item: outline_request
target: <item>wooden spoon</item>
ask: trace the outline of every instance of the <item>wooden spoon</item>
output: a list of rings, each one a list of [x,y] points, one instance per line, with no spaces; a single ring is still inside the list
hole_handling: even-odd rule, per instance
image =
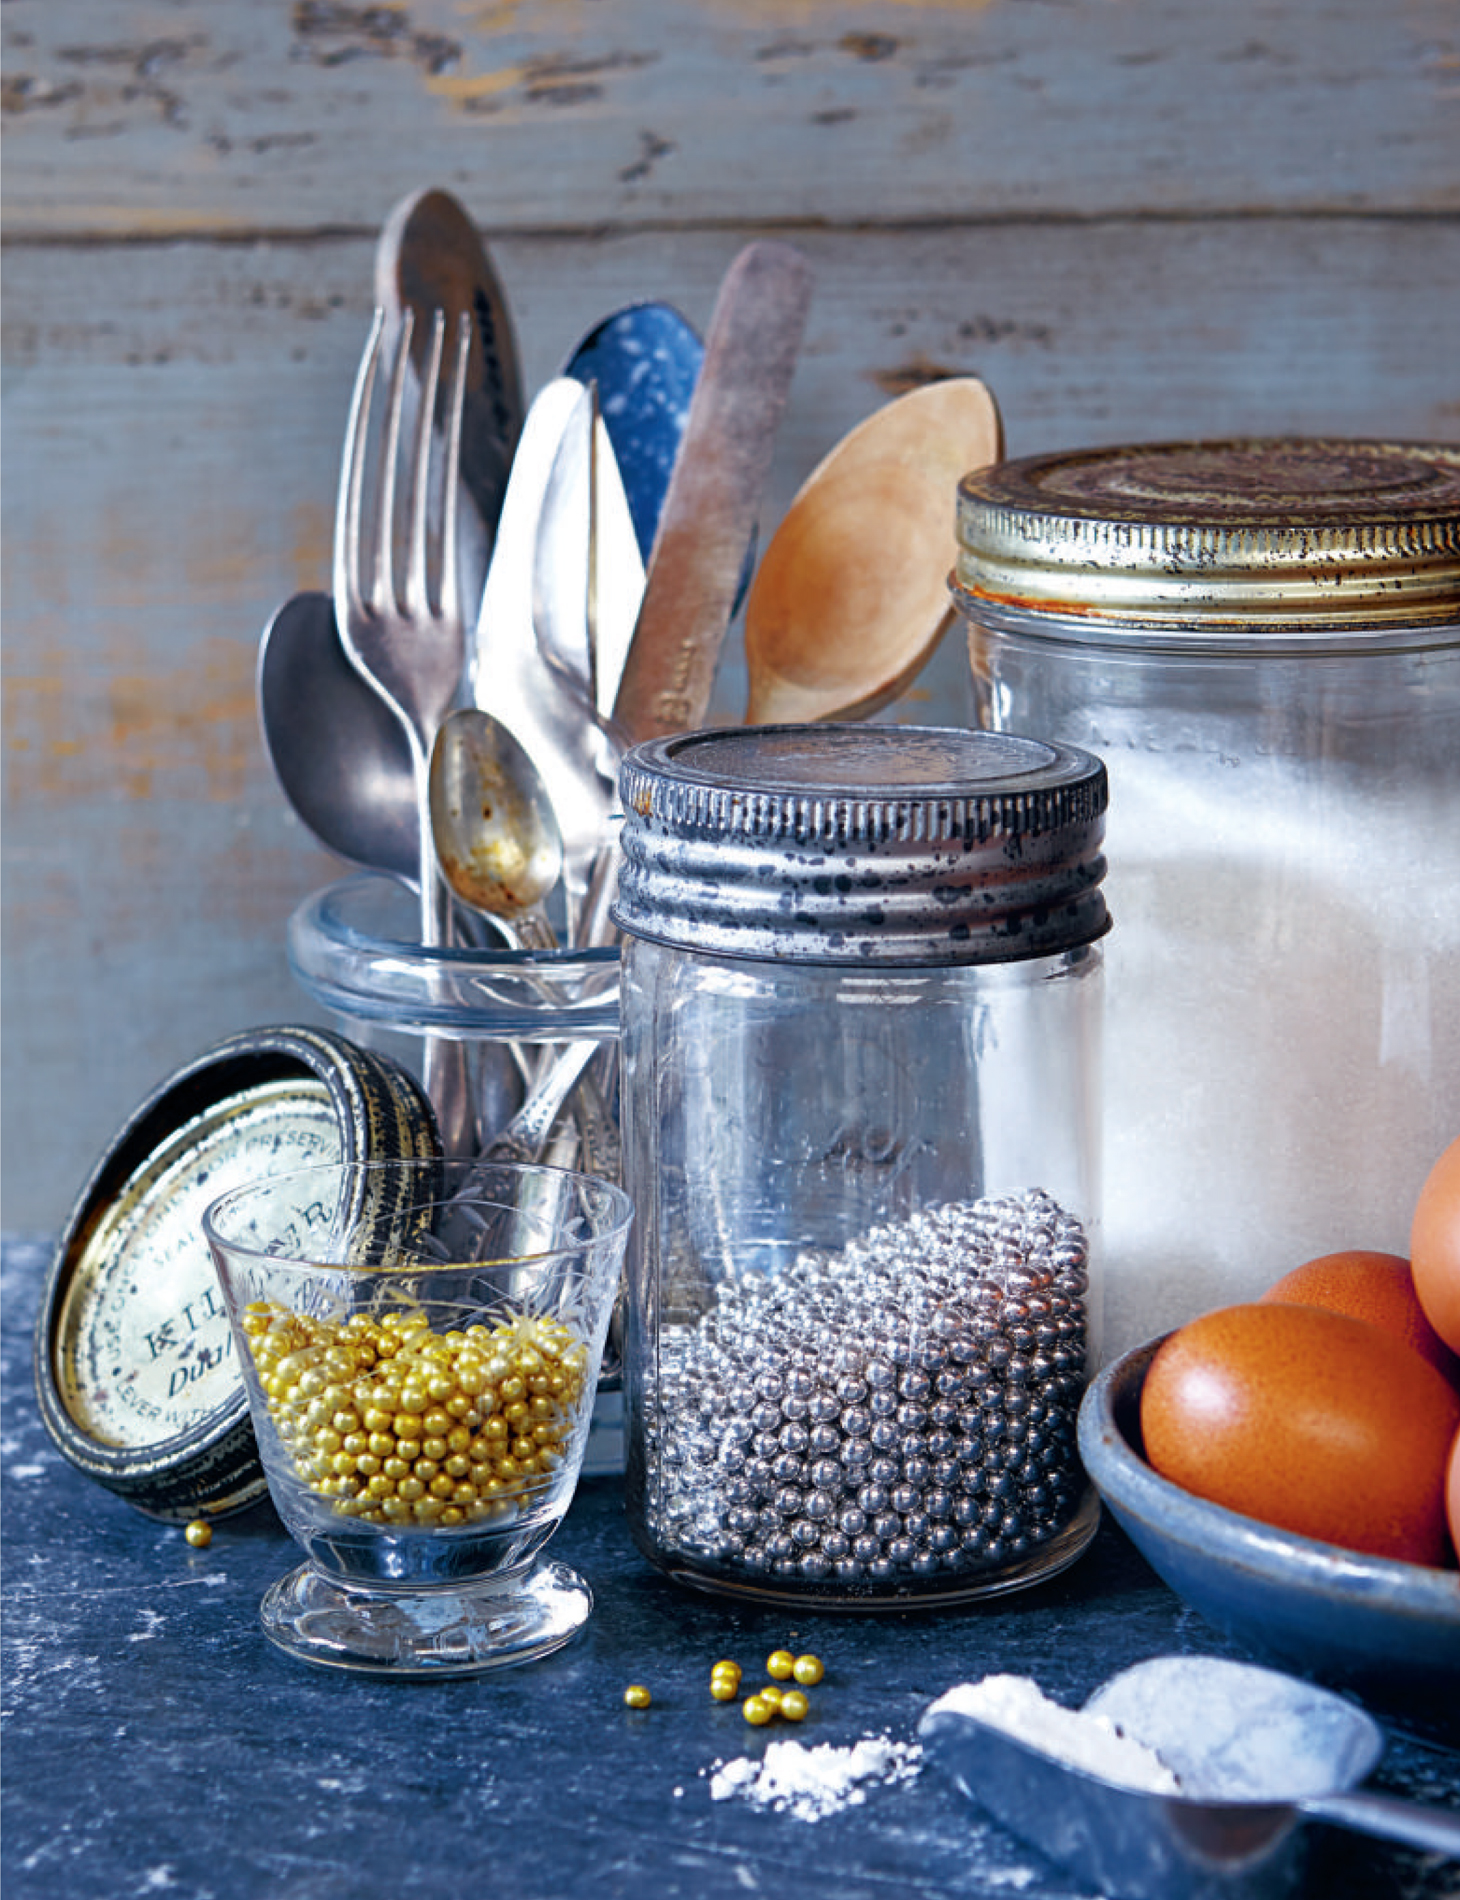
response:
[[[781,723],[867,717],[895,699],[919,672],[953,618],[946,580],[957,559],[956,488],[962,474],[1001,458],[1002,427],[994,398],[979,378],[965,377],[928,384],[885,405],[852,430],[806,478],[766,550],[746,601],[745,642],[750,684],[746,724]]]

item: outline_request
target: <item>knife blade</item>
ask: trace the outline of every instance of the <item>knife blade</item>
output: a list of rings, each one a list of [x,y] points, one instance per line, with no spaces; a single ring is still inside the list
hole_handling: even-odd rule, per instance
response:
[[[596,385],[589,381],[562,434],[542,504],[534,560],[534,620],[541,653],[572,692],[584,699],[587,716],[606,719],[611,712],[644,591],[645,571],[617,458],[596,400]]]
[[[811,295],[811,267],[795,246],[763,239],[746,247],[736,256],[720,288],[706,340],[705,354],[648,566],[644,597],[614,707],[614,721],[631,744],[697,727],[708,711],[720,649],[727,631],[801,342]]]

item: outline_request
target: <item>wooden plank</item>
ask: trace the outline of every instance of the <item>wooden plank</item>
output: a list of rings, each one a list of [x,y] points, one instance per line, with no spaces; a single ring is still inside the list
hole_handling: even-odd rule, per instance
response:
[[[1363,0],[1324,0],[1288,8],[1191,0],[1069,5],[1053,0],[948,0],[929,5],[821,0],[630,0],[463,6],[459,0],[255,0],[225,6],[217,0],[8,0],[3,13],[6,226],[10,236],[364,231],[425,173],[459,193],[486,227],[515,231],[826,222],[859,225],[1008,217],[1360,211],[1431,215],[1460,208],[1456,102],[1460,89],[1460,22],[1452,0],[1414,0],[1377,18]]]
[[[102,1143],[145,1090],[176,1064],[237,1027],[312,1015],[285,968],[282,932],[291,908],[342,867],[311,844],[274,786],[253,721],[252,674],[260,625],[289,590],[325,579],[338,442],[368,312],[371,241],[12,248],[6,259],[4,458],[4,1219],[8,1228],[55,1226]],[[764,517],[768,533],[800,479],[830,444],[888,394],[938,372],[981,373],[1002,402],[1012,450],[1247,428],[1460,439],[1454,309],[1460,306],[1460,230],[1378,220],[1231,221],[1166,224],[1138,221],[802,235],[818,284]],[[493,245],[522,336],[528,387],[540,386],[596,317],[637,295],[667,296],[702,325],[742,232],[508,238]],[[950,640],[900,715],[928,721],[963,717],[968,692],[959,643]],[[736,720],[744,707],[743,663],[731,637],[711,716]]]

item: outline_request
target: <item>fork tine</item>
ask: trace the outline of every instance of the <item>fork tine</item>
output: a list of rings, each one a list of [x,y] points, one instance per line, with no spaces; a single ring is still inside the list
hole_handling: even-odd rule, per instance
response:
[[[442,520],[440,610],[443,619],[454,622],[461,619],[460,576],[458,558],[458,502],[461,468],[461,441],[469,355],[472,339],[472,327],[469,314],[464,311],[458,317],[455,360],[449,393],[446,429],[447,439]]]
[[[414,312],[408,307],[404,311],[392,370],[382,437],[380,481],[376,504],[374,569],[370,596],[373,612],[383,616],[392,612],[396,604],[394,581],[394,535],[396,471]]]
[[[347,618],[355,615],[361,607],[360,570],[360,522],[364,456],[371,397],[379,356],[384,320],[384,311],[377,308],[357,372],[346,428],[335,519],[332,578],[334,600],[345,607]]]
[[[421,384],[412,471],[407,562],[404,601],[409,612],[424,619],[430,616],[427,532],[430,470],[435,408],[441,361],[445,318],[442,310],[436,309]]]

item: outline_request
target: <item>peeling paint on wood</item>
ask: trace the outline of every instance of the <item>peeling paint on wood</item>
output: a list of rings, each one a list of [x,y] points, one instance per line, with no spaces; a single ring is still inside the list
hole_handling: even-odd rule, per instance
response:
[[[0,138],[4,148],[4,953],[5,1224],[55,1225],[100,1144],[158,1076],[233,1028],[310,1015],[284,964],[284,921],[301,896],[343,868],[310,841],[274,786],[255,726],[252,669],[264,620],[291,591],[327,581],[339,436],[369,315],[375,231],[397,197],[429,183],[456,191],[486,231],[518,324],[528,389],[540,388],[593,320],[637,296],[667,297],[703,327],[729,259],[756,232],[791,234],[812,260],[817,289],[761,521],[764,540],[808,468],[881,400],[946,374],[981,374],[1000,399],[1011,451],[1244,428],[1460,439],[1459,18],[1451,0],[1410,0],[1382,22],[1356,0],[1274,10],[1265,0],[969,0],[688,0],[407,0],[373,6],[290,0],[7,0],[1,12]],[[900,712],[924,721],[964,717],[968,676],[948,641]],[[737,719],[746,699],[738,628],[728,641],[711,717]]]
[[[1276,11],[1256,1],[1155,0],[1142,6],[1021,0],[945,5],[805,0],[796,5],[549,0],[512,7],[464,8],[452,0],[353,6],[330,0],[172,0],[167,32],[123,30],[156,14],[112,0],[8,0],[4,10],[7,234],[236,230],[245,204],[259,229],[374,228],[382,183],[406,154],[434,153],[434,175],[458,185],[483,226],[527,232],[703,222],[855,225],[1010,216],[1099,216],[1114,208],[1158,214],[1460,211],[1454,125],[1460,18],[1450,0],[1409,0],[1375,37],[1372,7],[1349,0]],[[674,161],[646,172],[633,164],[646,129]]]

